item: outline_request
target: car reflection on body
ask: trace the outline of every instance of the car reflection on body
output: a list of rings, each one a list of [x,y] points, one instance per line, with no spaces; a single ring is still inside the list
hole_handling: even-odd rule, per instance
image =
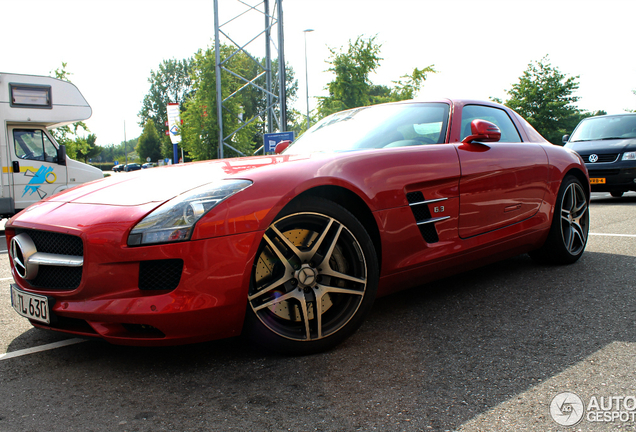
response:
[[[245,334],[266,348],[291,353],[311,353],[331,348],[355,332],[378,297],[516,254],[529,253],[536,259],[561,264],[574,263],[584,251],[588,235],[590,186],[585,167],[578,154],[547,142],[528,123],[510,109],[493,103],[461,100],[442,100],[435,102],[406,102],[347,110],[322,119],[281,154],[174,165],[101,180],[49,197],[12,218],[6,226],[13,275],[12,296],[16,310],[37,326],[74,334],[99,337],[116,344],[161,345],[196,342]],[[39,305],[30,312],[19,306],[30,302]]]

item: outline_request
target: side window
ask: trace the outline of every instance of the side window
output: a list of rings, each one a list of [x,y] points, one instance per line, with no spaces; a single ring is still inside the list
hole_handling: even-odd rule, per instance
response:
[[[46,134],[42,133],[43,146],[44,148],[45,161],[53,163],[57,163],[57,149],[50,140]]]
[[[520,136],[513,122],[505,111],[497,108],[477,105],[467,105],[462,110],[461,133],[460,141],[471,134],[471,122],[476,119],[482,119],[493,123],[498,126],[501,132],[501,137],[500,142],[521,142]]]
[[[45,133],[41,130],[14,129],[13,132],[15,151],[16,156],[21,159],[45,161],[50,162],[57,162],[57,149]]]

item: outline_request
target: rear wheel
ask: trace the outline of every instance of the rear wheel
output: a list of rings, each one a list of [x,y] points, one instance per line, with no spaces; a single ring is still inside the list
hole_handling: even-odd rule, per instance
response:
[[[545,244],[539,249],[529,254],[538,261],[558,264],[570,264],[578,260],[583,253],[587,242],[589,227],[589,206],[588,197],[581,183],[576,177],[569,175],[564,178],[558,194],[551,228]]]
[[[330,201],[319,198],[299,200],[285,209],[265,232],[254,263],[249,291],[245,328],[254,341],[269,349],[292,354],[306,354],[326,350],[341,342],[358,328],[371,308],[377,290],[378,278],[377,258],[371,239],[360,222],[344,208]]]

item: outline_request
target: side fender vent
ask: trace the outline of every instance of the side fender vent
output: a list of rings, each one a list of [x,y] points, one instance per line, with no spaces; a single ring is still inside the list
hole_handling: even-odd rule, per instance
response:
[[[434,219],[432,216],[428,207],[429,202],[434,202],[438,200],[431,201],[427,201],[421,191],[414,192],[410,192],[406,194],[406,198],[413,213],[416,223],[425,242],[431,244],[439,241],[438,234],[434,223],[442,219]]]

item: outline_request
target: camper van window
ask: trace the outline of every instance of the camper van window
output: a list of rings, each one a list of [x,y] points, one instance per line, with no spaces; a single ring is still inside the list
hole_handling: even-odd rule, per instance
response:
[[[15,152],[18,158],[30,160],[38,160],[50,162],[57,162],[57,149],[45,133],[41,130],[14,129],[13,134],[14,138]]]
[[[20,107],[29,107],[52,108],[51,93],[51,86],[17,85],[10,82],[11,98],[11,106]]]

